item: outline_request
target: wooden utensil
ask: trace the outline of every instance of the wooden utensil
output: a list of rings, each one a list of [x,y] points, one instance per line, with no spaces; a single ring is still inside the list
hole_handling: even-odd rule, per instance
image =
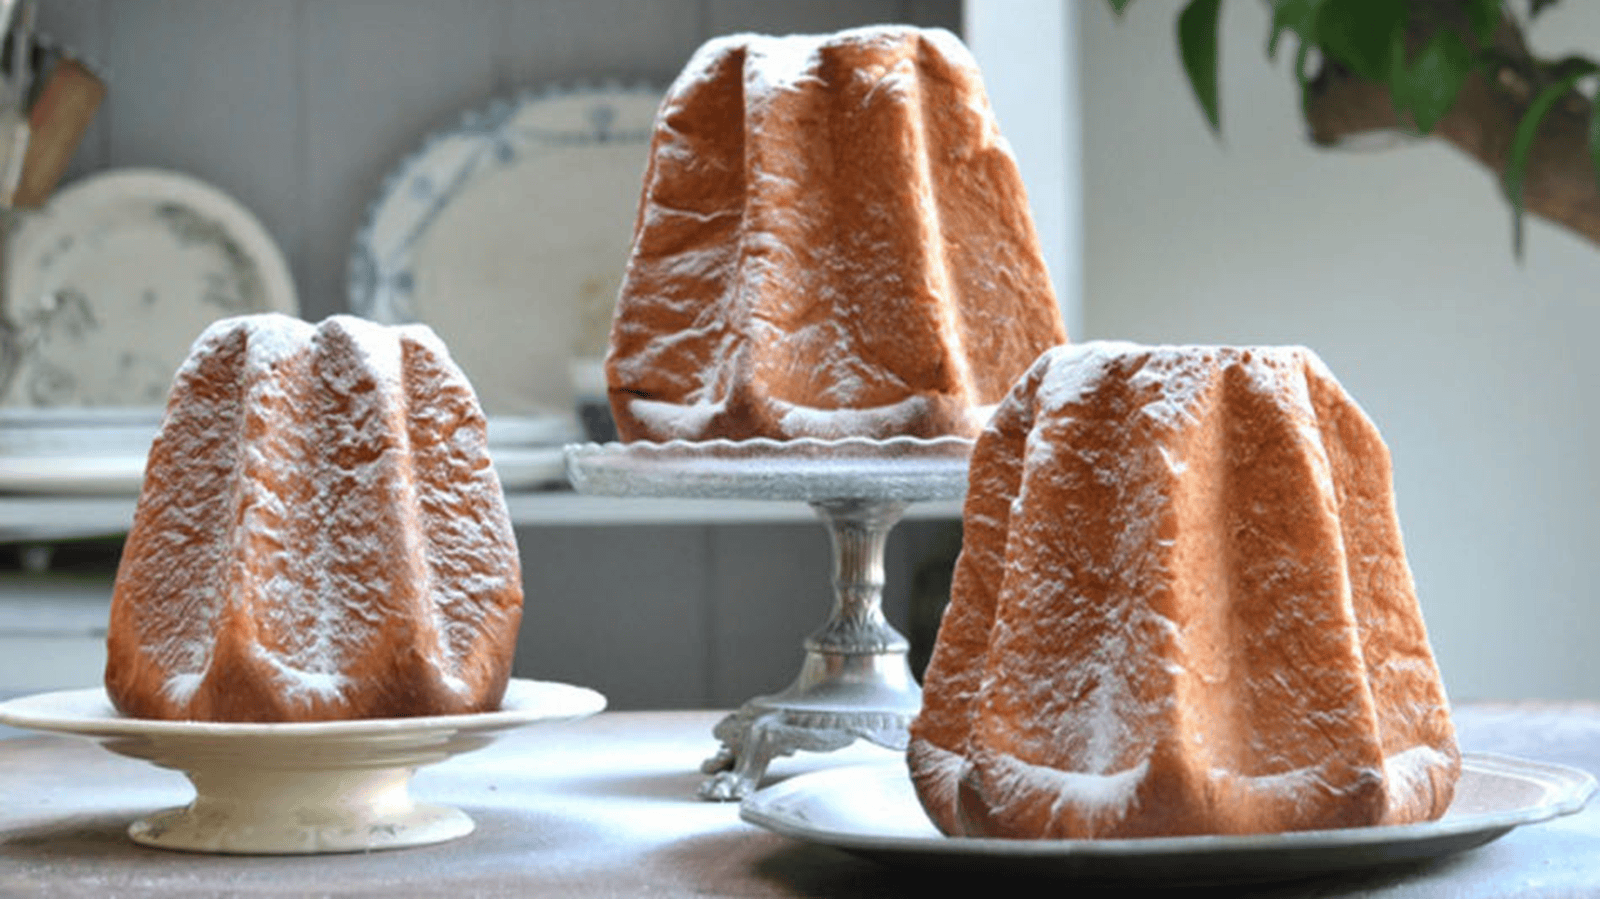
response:
[[[22,164],[20,180],[14,195],[14,205],[27,208],[41,207],[50,197],[69,164],[106,92],[105,83],[77,60],[63,57],[53,66],[41,91],[28,116],[29,138]]]

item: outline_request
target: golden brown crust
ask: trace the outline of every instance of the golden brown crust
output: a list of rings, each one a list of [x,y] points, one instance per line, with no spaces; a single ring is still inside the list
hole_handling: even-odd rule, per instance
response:
[[[108,632],[107,691],[118,710],[135,717],[228,721],[294,721],[482,712],[497,708],[508,680],[522,603],[517,554],[502,496],[487,457],[485,420],[469,385],[430,331],[391,329],[337,316],[315,329],[279,315],[228,320],[207,331],[175,381],[162,431],[152,446],[141,496],[119,569]]]
[[[700,51],[666,97],[654,133],[630,259],[612,332],[607,370],[612,408],[622,439],[975,435],[985,414],[1042,350],[1067,340],[1014,161],[998,136],[976,68],[953,36],[907,28],[880,28],[817,38],[720,39]]]
[[[924,710],[913,726],[908,762],[924,808],[945,833],[1026,838],[1073,838],[1264,832],[1421,821],[1444,813],[1460,765],[1445,695],[1427,643],[1396,523],[1387,452],[1370,422],[1309,351],[1085,345],[1047,353],[1018,385],[975,448],[965,515],[965,543],[924,690]]]

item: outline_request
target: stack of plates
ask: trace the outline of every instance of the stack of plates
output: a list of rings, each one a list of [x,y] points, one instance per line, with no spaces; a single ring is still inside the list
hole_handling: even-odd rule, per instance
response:
[[[488,421],[489,453],[503,488],[507,491],[536,488],[566,483],[563,445],[581,439],[575,422],[570,416],[552,414],[529,416],[490,415]]]
[[[157,407],[72,408],[0,409],[0,491],[40,494],[135,494],[139,490],[146,456],[163,412]]]
[[[278,247],[258,220],[238,202],[211,186],[173,171],[114,170],[80,180],[59,193],[44,210],[26,219],[14,237],[6,268],[5,307],[0,309],[15,345],[0,349],[0,493],[136,496],[173,372],[186,356],[192,341],[212,320],[229,315],[273,311],[296,314],[298,305],[290,272]],[[565,482],[561,445],[581,437],[574,414],[531,413],[490,418],[490,452],[505,489],[524,489]],[[503,333],[507,322],[487,320],[489,333]]]
[[[123,407],[117,408],[0,409],[0,492],[39,494],[136,495],[140,488],[146,458],[163,411],[158,407]],[[518,417],[500,416],[489,419],[489,452],[505,490],[530,489],[565,482],[563,444],[579,439],[574,422],[564,415]]]
[[[84,178],[59,191],[44,209],[18,220],[7,250],[0,355],[0,493],[128,495],[138,493],[146,458],[172,377],[207,324],[225,316],[273,311],[295,315],[298,305],[290,270],[270,234],[249,210],[219,189],[181,173],[149,169],[117,169]]]

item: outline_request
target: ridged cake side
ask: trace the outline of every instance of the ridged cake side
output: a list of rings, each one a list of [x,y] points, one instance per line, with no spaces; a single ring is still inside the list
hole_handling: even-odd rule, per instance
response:
[[[1086,344],[1046,354],[1017,387],[975,449],[966,517],[967,540],[924,689],[924,712],[914,725],[908,760],[925,808],[946,833],[1027,838],[1076,838],[1267,832],[1427,820],[1444,813],[1460,766],[1444,691],[1426,639],[1394,512],[1388,454],[1371,423],[1310,351]]]
[[[422,327],[389,328],[349,317],[332,317],[316,328],[283,315],[226,319],[207,330],[176,377],[165,420],[150,453],[143,489],[116,580],[108,638],[107,690],[120,712],[137,717],[231,721],[313,720],[474,712],[497,708],[509,674],[522,601],[517,551],[499,485],[488,460],[485,421],[469,385],[432,332]]]
[[[629,262],[613,328],[607,368],[613,411],[624,440],[974,435],[1013,381],[1041,351],[1066,339],[1014,159],[1000,136],[971,55],[949,32],[880,27],[820,36],[771,37],[742,35],[712,41],[698,52],[671,88],[658,115]]]

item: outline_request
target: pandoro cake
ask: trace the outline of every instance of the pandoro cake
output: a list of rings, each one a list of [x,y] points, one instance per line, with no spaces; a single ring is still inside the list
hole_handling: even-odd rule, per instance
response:
[[[994,406],[1040,352],[1067,340],[1015,161],[996,124],[974,59],[948,31],[881,26],[824,35],[778,37],[743,35],[714,39],[696,53],[668,91],[656,120],[629,259],[613,324],[606,370],[612,411],[622,440],[976,435]]]
[[[1256,833],[1418,822],[1440,817],[1452,798],[1461,767],[1446,697],[1427,639],[1397,520],[1389,454],[1375,427],[1316,356],[1303,348],[1156,347],[1087,342],[1045,353],[1012,390],[975,446],[964,516],[964,547],[924,685],[924,708],[913,725],[907,760],[919,798],[930,817],[946,834],[1022,838],[1101,838]]]
[[[433,332],[420,324],[394,328],[340,315],[315,325],[271,313],[221,320],[202,333],[175,378],[162,425],[150,452],[141,493],[115,581],[108,635],[106,690],[120,713],[143,718],[273,722],[467,713],[498,710],[509,676],[522,605],[518,553],[500,487],[487,452],[485,419],[470,385]]]

